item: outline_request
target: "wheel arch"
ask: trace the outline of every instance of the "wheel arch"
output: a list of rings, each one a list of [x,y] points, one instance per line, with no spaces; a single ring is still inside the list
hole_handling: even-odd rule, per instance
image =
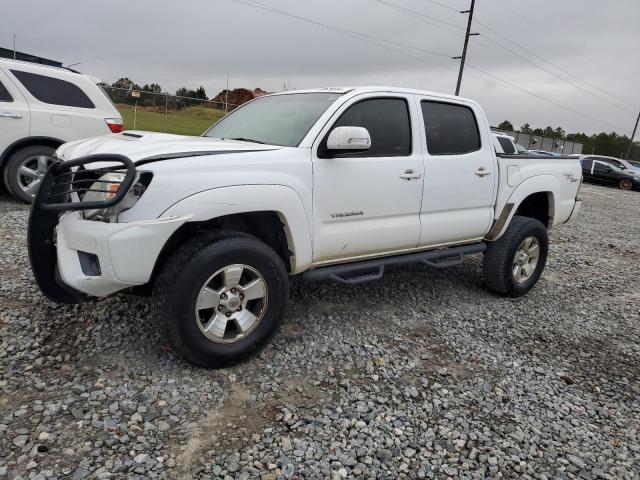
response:
[[[515,215],[537,219],[547,228],[554,226],[556,217],[558,194],[558,181],[556,177],[551,175],[543,175],[530,178],[518,185],[505,204],[490,232],[485,236],[485,240],[494,241],[500,238],[504,233]]]
[[[249,234],[258,238],[275,250],[283,261],[289,273],[294,274],[305,270],[311,261],[311,240],[308,221],[301,199],[293,189],[278,185],[243,185],[245,186],[227,187],[210,190],[193,195],[173,205],[163,213],[161,217],[191,215],[191,219],[179,228],[167,241],[156,261],[150,281],[150,286],[156,274],[169,257],[182,243],[196,235],[210,231],[231,231]]]
[[[27,137],[13,142],[0,154],[0,168],[4,168],[5,163],[14,153],[23,148],[31,146],[41,145],[48,146],[52,148],[57,148],[65,142],[65,141],[58,138],[45,136],[35,136],[31,137]]]

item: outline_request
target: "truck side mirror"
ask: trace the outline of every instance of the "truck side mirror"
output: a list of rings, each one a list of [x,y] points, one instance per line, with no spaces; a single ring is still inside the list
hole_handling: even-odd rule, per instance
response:
[[[362,127],[348,126],[341,126],[333,129],[329,135],[327,142],[327,149],[331,151],[361,151],[368,150],[371,146],[371,138],[367,129]]]

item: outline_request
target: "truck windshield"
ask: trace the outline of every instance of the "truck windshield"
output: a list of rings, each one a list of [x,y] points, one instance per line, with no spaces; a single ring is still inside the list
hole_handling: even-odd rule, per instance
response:
[[[255,100],[235,110],[223,118],[206,132],[204,136],[222,139],[231,139],[282,146],[297,147],[304,137],[322,114],[341,94],[333,92],[321,93],[304,93],[266,96]]]

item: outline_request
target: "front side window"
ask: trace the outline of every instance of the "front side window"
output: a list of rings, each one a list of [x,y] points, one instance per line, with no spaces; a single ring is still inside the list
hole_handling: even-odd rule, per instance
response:
[[[297,147],[311,128],[330,105],[339,98],[342,94],[331,92],[307,93],[276,95],[259,98],[235,110],[223,118],[203,135],[212,138],[246,141],[292,147]]]
[[[597,161],[595,162],[594,163],[594,170],[597,171],[602,172],[606,172],[611,170],[611,167],[603,162]]]
[[[342,154],[339,156],[358,157],[382,157],[407,156],[411,154],[412,146],[411,125],[407,103],[405,99],[395,98],[374,98],[360,101],[350,106],[333,125],[332,129],[341,126],[350,126],[366,128],[371,138],[371,147],[366,151]],[[322,158],[329,156],[326,147],[328,133],[319,149],[318,155]]]
[[[432,155],[453,155],[469,153],[480,149],[481,145],[478,125],[473,111],[468,107],[461,105],[432,101],[421,101],[421,108],[425,127],[428,152]]]
[[[76,85],[67,81],[47,76],[18,70],[10,70],[13,74],[34,98],[44,103],[55,105],[95,109],[94,104],[84,92]]]
[[[7,90],[5,86],[0,81],[0,102],[10,102],[14,101],[10,94]]]

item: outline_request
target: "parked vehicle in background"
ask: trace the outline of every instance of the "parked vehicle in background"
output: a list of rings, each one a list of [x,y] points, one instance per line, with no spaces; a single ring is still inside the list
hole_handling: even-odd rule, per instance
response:
[[[607,185],[612,185],[624,190],[636,189],[640,189],[640,173],[627,169],[622,169],[611,163],[600,160],[594,160],[590,158],[586,158],[579,161],[582,167],[583,177],[585,181]]]
[[[38,189],[56,148],[65,142],[122,131],[122,118],[107,96],[97,84],[97,80],[89,76],[67,69],[14,60],[0,59],[0,173],[5,187],[15,198],[30,203]]]
[[[546,156],[551,156],[560,157],[561,155],[560,153],[547,151],[543,150],[527,150],[530,154]]]
[[[516,154],[518,153],[514,142],[514,138],[510,136],[503,133],[497,132],[493,132],[492,134],[494,141],[494,145],[496,153],[512,154]]]
[[[593,155],[583,155],[579,158],[583,159],[600,161],[614,166],[621,170],[626,171],[637,174],[640,174],[640,167],[634,165],[627,160],[614,157],[607,156]]]
[[[627,161],[635,167],[638,168],[640,168],[640,161],[630,160]]]
[[[263,347],[277,331],[287,309],[290,275],[299,275],[308,280],[332,279],[348,285],[381,278],[386,266],[416,263],[440,267],[460,264],[466,255],[484,253],[485,286],[500,295],[514,297],[527,293],[541,277],[548,251],[547,229],[567,222],[579,212],[580,165],[576,159],[497,154],[485,113],[477,103],[457,96],[391,87],[363,87],[294,91],[260,97],[229,113],[200,138],[133,131],[65,144],[55,152],[59,162],[50,167],[30,213],[28,246],[35,279],[43,292],[55,302],[74,303],[124,290],[152,295],[153,317],[175,351],[198,366],[219,367],[241,361]],[[391,303],[404,301],[401,289]]]

